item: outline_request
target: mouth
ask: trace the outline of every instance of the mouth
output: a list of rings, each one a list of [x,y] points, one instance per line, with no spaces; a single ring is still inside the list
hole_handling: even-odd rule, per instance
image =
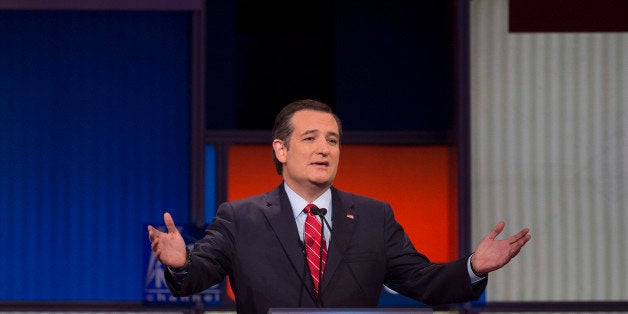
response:
[[[311,165],[316,166],[322,167],[326,167],[329,166],[329,162],[325,161],[318,161],[320,162],[315,162],[311,163]]]

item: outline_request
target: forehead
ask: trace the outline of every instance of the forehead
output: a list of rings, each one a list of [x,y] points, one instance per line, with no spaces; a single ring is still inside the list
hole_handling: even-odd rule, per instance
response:
[[[318,131],[338,133],[338,126],[337,122],[334,117],[331,113],[324,112],[311,110],[302,110],[294,113],[292,120],[292,124],[295,132],[303,131],[318,130]]]

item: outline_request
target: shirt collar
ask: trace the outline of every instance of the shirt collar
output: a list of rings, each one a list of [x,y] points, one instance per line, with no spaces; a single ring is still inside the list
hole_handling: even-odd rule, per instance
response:
[[[295,192],[284,182],[284,186],[285,190],[290,202],[293,212],[295,218],[304,211],[303,210],[309,203]],[[331,203],[332,196],[330,187],[324,193],[315,200],[311,202],[320,208],[324,208],[328,209],[328,213],[331,210],[332,202]]]

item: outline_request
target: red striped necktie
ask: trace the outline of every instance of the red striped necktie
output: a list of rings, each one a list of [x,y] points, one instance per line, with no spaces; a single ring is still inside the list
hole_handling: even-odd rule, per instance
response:
[[[313,204],[310,204],[305,207],[304,211],[307,215],[304,228],[304,239],[308,264],[311,276],[314,286],[314,292],[316,297],[318,297],[319,286],[319,282],[323,275],[325,267],[327,255],[327,250],[324,237],[321,238],[322,223],[309,211]]]

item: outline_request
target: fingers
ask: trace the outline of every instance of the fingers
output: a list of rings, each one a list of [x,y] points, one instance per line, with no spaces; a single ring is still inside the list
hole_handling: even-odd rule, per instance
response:
[[[159,230],[150,225],[147,227],[149,239],[151,243],[151,249],[155,254],[158,260],[162,262],[161,257],[165,250],[170,250],[169,246],[172,246],[172,241],[176,240],[177,237],[181,237],[177,228],[170,214],[168,213],[164,213],[164,221],[167,229],[167,233]]]
[[[148,233],[150,242],[153,243],[159,236],[160,231],[153,227],[154,226],[149,225],[148,228]]]
[[[532,237],[528,234],[529,230],[529,229],[526,228],[521,231],[517,234],[512,237],[516,239],[514,241],[510,243],[511,245],[511,252],[510,254],[511,258],[516,256],[520,252],[522,248],[531,238]]]
[[[178,233],[178,230],[170,214],[166,212],[165,214],[164,212],[164,220],[168,233]],[[162,232],[155,228],[151,225],[147,227],[149,235],[149,239],[152,243],[159,238],[159,237]]]
[[[526,242],[530,239],[529,233],[529,229],[528,228],[524,228],[519,232],[511,237],[510,238],[510,243],[513,244],[522,240],[523,238],[524,242],[522,244]]]
[[[517,245],[512,248],[510,253],[510,257],[511,259],[518,255],[522,248],[525,243],[525,242],[522,243]]]
[[[155,239],[155,240],[151,242],[151,249],[153,252],[157,252],[157,250],[159,243],[159,238]]]
[[[521,238],[517,241],[517,245],[520,250],[531,238],[531,235],[527,234]]]

